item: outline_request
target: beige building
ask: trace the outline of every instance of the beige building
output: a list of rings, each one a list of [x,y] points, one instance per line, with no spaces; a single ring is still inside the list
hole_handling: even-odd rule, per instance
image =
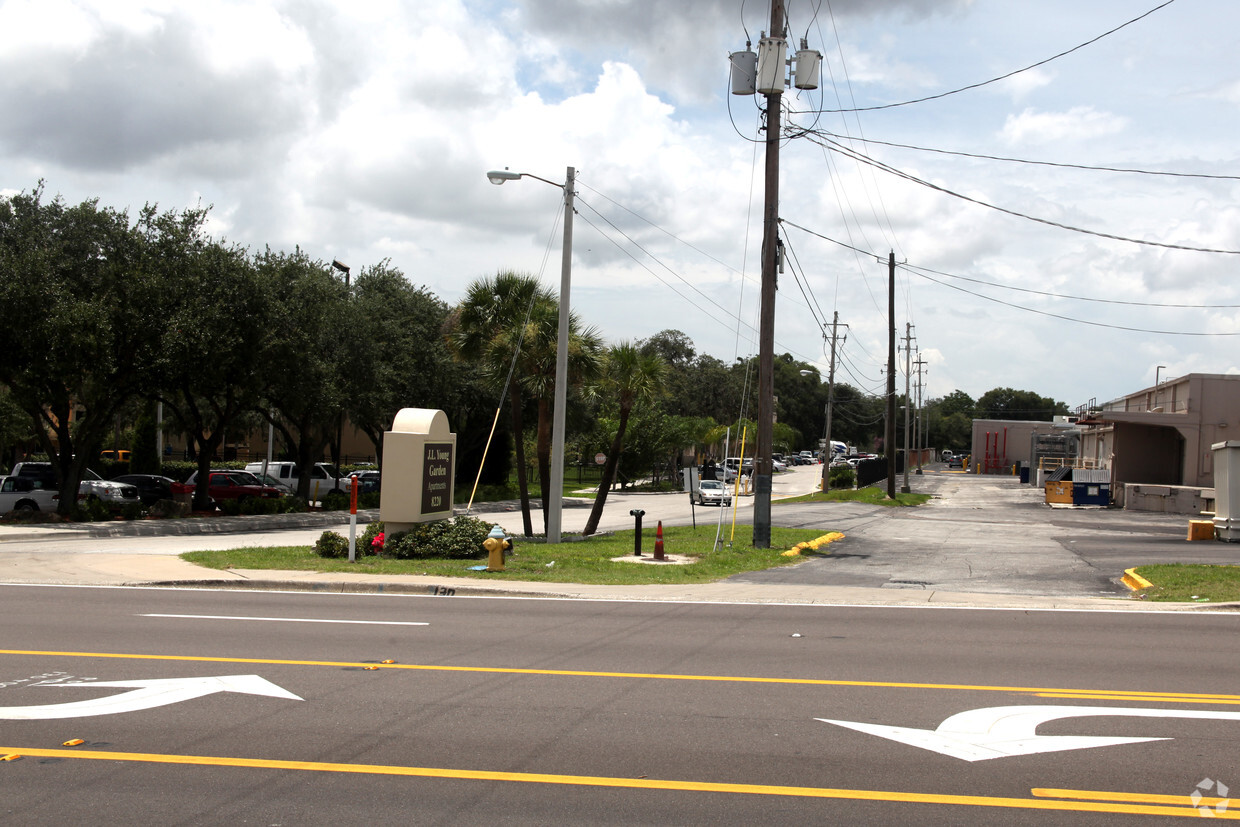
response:
[[[1021,464],[1036,468],[1035,448],[1036,436],[1051,437],[1075,433],[1075,426],[1065,421],[1039,421],[974,419],[972,425],[971,455],[969,465],[973,472],[987,474],[1017,474]],[[1076,447],[1074,440],[1069,455]]]
[[[1114,488],[1133,483],[1150,485],[1212,488],[1214,484],[1214,457],[1211,447],[1214,443],[1240,438],[1240,375],[1194,374],[1168,380],[1108,403],[1082,416],[1077,423],[1082,428],[1081,457],[1097,461],[1097,467],[1110,468]]]

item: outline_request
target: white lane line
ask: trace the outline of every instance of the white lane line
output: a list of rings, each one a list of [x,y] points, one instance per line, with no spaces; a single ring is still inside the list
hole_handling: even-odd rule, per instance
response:
[[[419,626],[428,626],[427,622],[382,621],[354,620],[320,619],[268,617],[232,616],[169,614],[150,613],[139,615],[143,617],[193,619],[222,620],[284,622],[321,623],[375,625]]]

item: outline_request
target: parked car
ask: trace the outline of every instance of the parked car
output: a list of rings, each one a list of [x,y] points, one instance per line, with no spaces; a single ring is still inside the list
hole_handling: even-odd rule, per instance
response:
[[[248,463],[245,467],[246,471],[253,474],[262,473],[266,464],[266,472],[295,491],[297,486],[299,477],[295,463],[290,461],[282,461],[266,463],[260,461]],[[310,495],[312,499],[320,499],[330,491],[338,487],[343,491],[349,490],[347,480],[338,480],[325,463],[316,463],[311,470],[311,484]]]
[[[966,458],[964,454],[955,454],[948,460],[948,468],[964,468],[964,464]]]
[[[730,491],[724,483],[716,480],[703,480],[698,483],[697,501],[699,505],[713,504],[721,506],[732,505],[732,496]]]
[[[772,462],[772,471],[777,473],[787,471],[787,465],[779,458],[772,457],[771,464]]]
[[[217,470],[213,469],[209,473],[208,487],[209,495],[214,502],[233,499],[242,500],[253,498],[279,498],[283,493],[278,489],[265,485],[255,476],[249,472],[225,469]],[[192,493],[196,488],[198,473],[194,472],[182,485],[183,489]]]
[[[137,490],[139,498],[144,505],[151,505],[161,500],[172,500],[174,480],[164,476],[142,474],[127,474],[116,477],[113,481],[134,486]]]
[[[806,450],[802,450],[799,455],[804,464],[815,464],[817,460],[813,452]]]
[[[294,488],[286,483],[281,481],[269,473],[265,474],[261,472],[248,472],[253,474],[262,484],[279,489],[282,493],[286,495],[294,493]]]
[[[346,486],[352,476],[356,476],[358,480],[358,488],[359,494],[370,493],[378,493],[381,489],[381,472],[372,470],[355,472],[344,479]]]
[[[28,477],[8,476],[0,484],[0,513],[8,513],[13,511],[29,513],[43,510],[52,511],[58,506],[59,494],[54,487],[45,488],[42,481]]]
[[[78,490],[78,500],[96,499],[105,503],[110,507],[118,509],[126,504],[140,502],[137,487],[105,479],[89,468],[85,471]],[[10,476],[23,477],[40,481],[44,488],[58,489],[56,470],[50,462],[42,461],[15,463]]]

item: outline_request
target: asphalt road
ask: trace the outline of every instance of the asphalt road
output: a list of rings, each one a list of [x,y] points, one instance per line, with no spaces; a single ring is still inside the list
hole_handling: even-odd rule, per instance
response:
[[[923,507],[899,509],[850,503],[777,506],[772,517],[784,526],[828,526],[847,535],[845,542],[831,546],[829,555],[810,559],[795,567],[740,574],[731,580],[748,583],[799,583],[1001,594],[1078,597],[1123,596],[1129,592],[1120,580],[1127,568],[1156,562],[1235,564],[1240,558],[1240,546],[1214,541],[1186,542],[1189,516],[1133,512],[1098,508],[1053,508],[1045,504],[1043,493],[1012,478],[944,472],[936,468],[911,479],[911,490],[933,496]]]
[[[1234,743],[1240,734],[1237,614],[1068,612],[655,603],[0,585],[5,622],[0,662],[0,756],[22,756],[0,763],[0,815],[5,823],[248,824],[751,824],[756,823],[1105,824],[1198,815],[1188,797],[1204,782],[1240,783]],[[184,681],[232,675],[267,695],[205,690]],[[879,735],[852,726],[890,725],[928,732]],[[1103,746],[1074,737],[1149,739]]]

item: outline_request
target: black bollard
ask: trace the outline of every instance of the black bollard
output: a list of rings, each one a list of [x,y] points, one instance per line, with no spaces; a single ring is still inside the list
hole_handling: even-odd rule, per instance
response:
[[[642,531],[642,521],[645,511],[641,509],[634,509],[629,512],[635,518],[636,523],[635,532],[635,556],[641,557]]]

